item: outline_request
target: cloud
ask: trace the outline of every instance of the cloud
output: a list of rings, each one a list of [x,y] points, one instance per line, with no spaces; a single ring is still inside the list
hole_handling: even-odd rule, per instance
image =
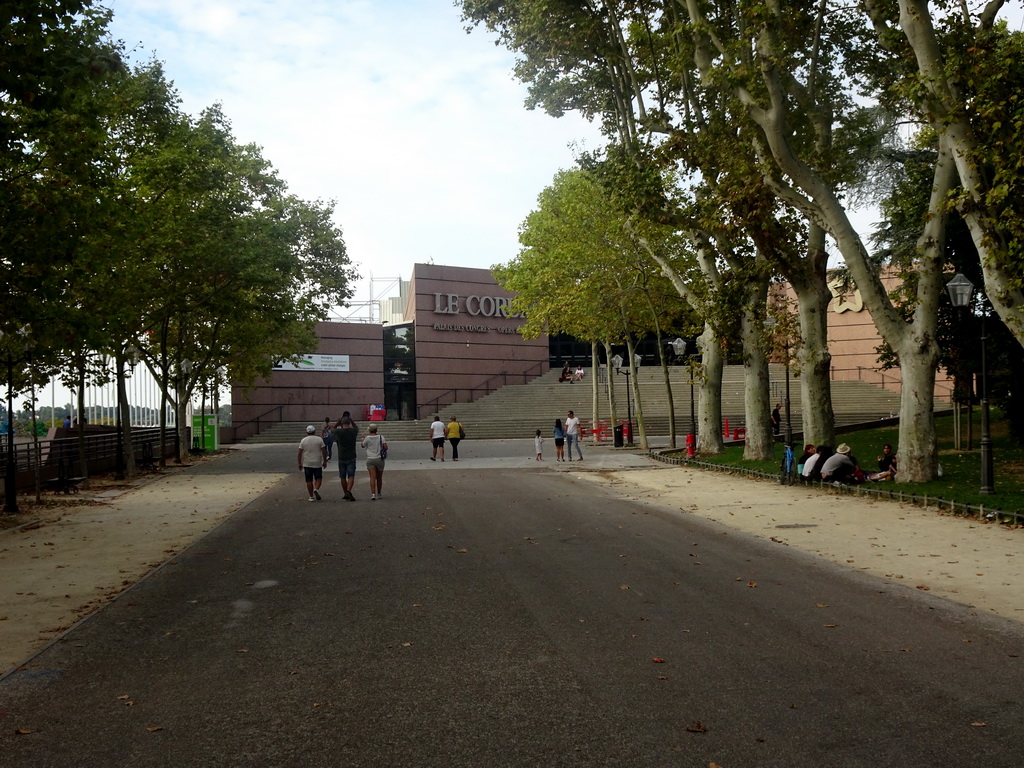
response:
[[[558,120],[524,109],[525,87],[512,79],[513,57],[484,32],[465,33],[458,9],[449,3],[326,1],[295,3],[255,0],[228,3],[193,0],[115,0],[113,33],[131,46],[141,40],[140,57],[152,50],[182,93],[184,108],[193,113],[220,101],[240,142],[258,144],[297,196],[337,200],[336,220],[363,275],[408,277],[413,263],[433,258],[438,263],[483,267],[511,259],[518,251],[517,228],[555,172],[574,163],[570,143],[581,140],[593,147],[599,143],[597,130],[575,115]]]

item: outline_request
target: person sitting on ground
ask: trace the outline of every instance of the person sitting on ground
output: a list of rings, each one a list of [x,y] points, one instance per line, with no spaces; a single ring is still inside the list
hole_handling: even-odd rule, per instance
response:
[[[851,454],[851,448],[844,443],[838,446],[835,454],[827,459],[821,469],[821,477],[823,482],[833,482],[853,485],[856,481],[854,476],[857,470],[857,465]]]
[[[567,381],[571,382],[571,378],[570,369],[568,363],[563,361],[563,365],[561,373],[558,380],[560,384],[561,383]]]
[[[814,444],[806,444],[802,455],[797,458],[797,473],[802,477],[804,473],[804,468],[807,460],[816,455]]]
[[[879,471],[869,476],[868,479],[875,482],[885,480],[894,479],[897,472],[897,459],[890,444],[883,445],[883,454],[877,457],[878,463]]]
[[[802,477],[806,482],[821,481],[821,469],[827,459],[832,456],[833,452],[830,446],[826,445],[818,445],[816,449],[815,455],[806,460]]]
[[[573,381],[583,381],[584,377],[584,371],[583,367],[578,365],[575,370],[573,377]]]

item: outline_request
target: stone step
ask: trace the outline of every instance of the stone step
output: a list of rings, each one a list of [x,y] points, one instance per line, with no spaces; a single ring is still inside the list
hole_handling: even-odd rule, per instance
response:
[[[548,437],[555,418],[563,418],[570,408],[584,421],[589,421],[592,413],[592,386],[589,368],[585,380],[571,384],[557,382],[559,371],[550,371],[527,384],[506,386],[472,403],[456,403],[441,409],[440,414],[445,423],[454,414],[465,427],[470,439],[515,439],[532,437],[537,428]],[[833,404],[838,424],[843,425],[888,418],[899,411],[899,396],[880,387],[859,381],[837,381],[832,383]],[[647,432],[652,435],[668,435],[668,407],[662,372],[657,368],[643,368],[638,374]],[[743,426],[744,417],[744,387],[742,366],[728,366],[723,375],[723,415],[733,427]],[[678,434],[683,434],[690,429],[690,400],[689,369],[681,367],[670,369]],[[427,440],[430,418],[416,421],[378,421],[379,431],[391,440]],[[304,435],[307,422],[280,423],[251,438],[249,442],[297,443]],[[791,381],[791,407],[794,431],[800,429],[800,383]],[[781,366],[771,366],[772,400],[780,401],[785,372]],[[619,377],[622,385],[615,388],[620,421],[626,417],[625,377]],[[606,397],[601,397],[601,412],[607,412]],[[365,433],[366,422],[360,422],[361,431]],[[311,422],[319,429],[320,419]]]

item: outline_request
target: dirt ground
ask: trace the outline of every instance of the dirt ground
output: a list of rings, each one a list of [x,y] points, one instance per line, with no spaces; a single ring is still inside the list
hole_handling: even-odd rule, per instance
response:
[[[703,517],[786,546],[792,546],[849,567],[974,607],[981,613],[989,613],[1021,621],[1024,616],[1024,530],[897,502],[831,494],[818,488],[785,487],[769,481],[674,466],[665,471],[644,470],[593,475],[594,480],[608,485],[625,497]]]
[[[875,501],[694,469],[661,465],[643,458],[649,467],[613,469],[607,461],[558,468],[643,504],[701,516],[786,546],[792,546],[850,567],[975,607],[977,611],[1024,621],[1024,531],[886,501]],[[47,497],[52,503],[35,509],[27,502],[16,526],[0,530],[0,676],[216,526],[223,519],[283,478],[285,473],[204,474],[173,467],[162,474],[144,476],[128,485],[102,482],[74,497]]]

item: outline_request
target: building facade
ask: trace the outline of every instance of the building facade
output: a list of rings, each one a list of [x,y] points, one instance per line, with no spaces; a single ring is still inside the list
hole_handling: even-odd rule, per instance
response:
[[[525,320],[510,307],[511,294],[500,287],[489,270],[416,263],[409,283],[401,285],[399,296],[387,300],[390,324],[325,322],[318,325],[319,346],[297,364],[280,364],[269,378],[248,389],[235,385],[232,394],[232,417],[236,439],[243,439],[278,421],[320,423],[326,417],[336,421],[347,410],[357,419],[370,419],[372,409],[388,420],[427,419],[447,405],[472,401],[507,384],[524,384],[571,356],[571,363],[589,365],[589,344],[544,336],[525,340],[520,333]],[[880,372],[877,364],[879,337],[857,291],[844,294],[836,284],[828,316],[834,378],[863,380],[898,388],[898,371]],[[657,365],[657,347],[652,338],[640,346],[646,365]]]
[[[511,311],[511,294],[498,286],[489,270],[416,263],[405,296],[403,321],[386,325],[326,322],[318,324],[319,347],[296,365],[280,364],[268,378],[247,389],[237,385],[232,389],[232,418],[237,439],[243,439],[276,421],[305,421],[321,424],[324,418],[338,419],[346,409],[358,419],[370,418],[370,407],[383,406],[388,421],[426,418],[450,403],[471,401],[508,383],[524,383],[548,370],[548,336],[527,340],[520,335],[525,319]]]

